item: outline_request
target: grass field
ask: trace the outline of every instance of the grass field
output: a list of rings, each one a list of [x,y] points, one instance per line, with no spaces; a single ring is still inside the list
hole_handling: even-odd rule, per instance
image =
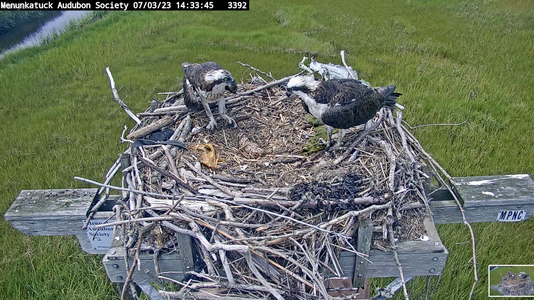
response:
[[[404,119],[412,125],[462,122],[470,115],[470,123],[460,126],[430,126],[413,131],[424,146],[452,176],[463,176],[534,173],[532,110],[534,106],[534,3],[530,0],[453,0],[357,1],[251,0],[249,12],[114,12],[93,23],[64,34],[43,46],[8,55],[0,61],[0,133],[4,140],[0,145],[0,213],[4,213],[21,189],[76,188],[89,186],[72,179],[76,176],[101,180],[108,169],[126,147],[119,139],[123,125],[134,125],[112,98],[104,68],[110,67],[122,97],[134,112],[143,111],[157,92],[180,90],[178,79],[182,78],[181,62],[217,61],[231,72],[238,81],[247,79],[248,70],[235,62],[248,63],[279,78],[298,72],[298,62],[305,56],[316,56],[319,61],[340,64],[339,51],[345,49],[347,62],[374,86],[394,84],[403,95],[400,101],[405,107]],[[0,299],[119,299],[119,295],[107,278],[98,256],[85,255],[73,237],[28,237],[11,228],[8,222],[0,221]],[[487,299],[487,265],[492,264],[534,264],[534,220],[516,224],[475,224],[480,281],[474,299]],[[467,299],[473,281],[469,235],[465,225],[438,225],[439,233],[450,253],[446,268],[432,299]],[[384,286],[388,280],[372,280],[374,286]],[[417,280],[417,286],[424,287],[423,278]]]

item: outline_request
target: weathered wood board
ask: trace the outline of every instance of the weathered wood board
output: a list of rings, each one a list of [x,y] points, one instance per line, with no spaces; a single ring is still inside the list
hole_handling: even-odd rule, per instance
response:
[[[433,222],[430,218],[425,218],[424,224],[427,235],[429,239],[426,241],[409,241],[398,243],[397,251],[403,270],[404,276],[416,276],[439,275],[442,273],[449,253],[441,241]],[[369,255],[369,259],[372,263],[367,263],[365,278],[388,277],[395,277],[400,276],[400,274],[394,258],[393,252],[386,252],[375,249],[371,249]],[[342,251],[339,261],[342,267],[344,274],[351,277],[354,272],[354,268],[356,261],[356,257],[353,253]]]
[[[357,251],[366,255],[369,255],[372,241],[372,225],[370,219],[365,219],[360,221],[357,234]],[[353,280],[352,282],[354,287],[364,287],[365,285],[366,273],[368,262],[369,261],[359,256],[356,256],[354,266]]]
[[[27,235],[42,236],[48,236],[75,235],[78,239],[83,250],[88,253],[93,254],[103,254],[103,251],[95,251],[88,240],[86,231],[82,229],[83,223],[87,217],[87,213],[96,195],[98,189],[94,188],[88,188],[86,189],[59,189],[37,190],[22,190],[4,215],[4,219],[10,222],[13,227],[18,230]]]
[[[534,210],[534,182],[529,174],[517,174],[513,175],[486,176],[466,177],[457,177],[452,179],[457,183],[453,187],[456,194],[463,203],[463,207],[467,221],[471,223],[484,222],[496,222],[503,211],[510,212],[515,212],[524,219],[532,217]],[[459,223],[463,222],[461,213],[450,193],[448,197],[444,196],[438,201],[430,201],[430,206],[436,224]],[[524,212],[519,215],[519,211]]]
[[[137,283],[146,282],[160,282],[157,274],[174,280],[181,281],[187,275],[186,273],[195,270],[195,266],[193,254],[194,248],[190,236],[179,234],[179,242],[170,253],[160,253],[156,260],[154,254],[142,253],[139,256],[139,265],[132,274],[132,280]],[[128,262],[127,266],[125,265],[126,255],[124,228],[120,225],[115,227],[113,234],[113,240],[110,249],[103,258],[103,264],[109,279],[115,283],[125,282],[129,272],[129,268],[134,262],[134,258],[130,255],[128,258]]]

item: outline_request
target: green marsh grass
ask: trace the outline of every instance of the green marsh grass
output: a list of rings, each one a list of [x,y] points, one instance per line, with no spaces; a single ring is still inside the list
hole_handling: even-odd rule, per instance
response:
[[[532,109],[534,88],[534,6],[530,0],[364,1],[252,1],[248,12],[111,12],[95,22],[62,34],[45,45],[10,54],[0,61],[0,133],[3,138],[0,148],[0,213],[4,213],[21,189],[76,188],[90,186],[72,179],[77,176],[100,180],[126,146],[119,139],[124,124],[132,128],[133,123],[112,98],[104,68],[110,67],[121,96],[134,112],[142,112],[157,93],[180,89],[179,80],[183,75],[180,65],[183,61],[196,62],[214,60],[230,70],[237,80],[246,80],[249,70],[235,63],[241,61],[280,77],[298,72],[297,63],[305,56],[316,56],[318,61],[340,63],[339,52],[345,49],[347,63],[355,68],[363,78],[375,85],[395,84],[402,95],[400,102],[407,107],[403,117],[411,125],[463,122],[470,114],[469,123],[461,126],[424,127],[414,131],[425,148],[454,176],[465,176],[530,173],[534,170]],[[99,256],[86,255],[78,247],[74,237],[28,237],[16,231],[6,221],[0,221],[0,299],[119,299],[119,295],[108,281]],[[518,224],[474,224],[477,246],[480,280],[473,299],[485,299],[487,295],[487,264],[530,264],[534,259],[534,222],[529,220]],[[469,235],[464,224],[438,225],[438,230],[450,254],[444,273],[431,299],[467,299],[473,281]],[[372,280],[372,286],[385,286],[389,279]],[[425,278],[417,279],[416,290],[423,290]]]

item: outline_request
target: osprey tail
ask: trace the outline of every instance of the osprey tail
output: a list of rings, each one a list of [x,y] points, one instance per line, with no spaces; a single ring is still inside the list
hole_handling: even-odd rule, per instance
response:
[[[377,87],[378,92],[384,96],[385,98],[385,106],[387,106],[393,109],[395,107],[397,99],[400,95],[403,95],[400,93],[395,93],[396,85],[393,85],[389,86]]]

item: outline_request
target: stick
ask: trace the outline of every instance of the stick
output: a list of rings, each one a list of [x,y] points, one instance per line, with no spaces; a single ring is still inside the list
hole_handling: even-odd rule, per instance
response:
[[[341,58],[344,65],[348,73],[353,79],[358,80],[353,74],[349,67],[348,66],[345,61],[345,50],[341,50]]]
[[[227,98],[226,100],[229,101],[229,100],[248,95],[251,95],[257,92],[270,87],[283,83],[286,81],[288,81],[293,77],[299,75],[297,74],[289,76],[288,76],[278,80],[274,81],[271,82],[267,84],[254,89],[246,92],[240,93],[235,96]]]
[[[139,157],[139,158],[144,164],[162,174],[176,181],[177,184],[193,193],[194,194],[198,194],[198,191],[189,185],[184,182],[179,178],[175,175],[153,164],[149,161],[143,157]]]
[[[160,193],[147,192],[130,188],[124,188],[110,185],[104,184],[91,180],[75,176],[74,179],[82,181],[99,186],[116,190],[134,193],[144,195],[156,197],[161,197],[169,199],[173,199],[173,195],[159,194]]]
[[[396,250],[397,247],[395,243],[393,233],[393,229],[391,224],[388,224],[388,229],[389,233],[388,234],[392,249],[394,256],[395,261],[398,267],[402,284],[405,300],[409,300],[409,297],[406,285],[406,281],[405,281],[401,263],[400,263],[397,251]]]
[[[397,110],[396,126],[397,130],[401,136],[402,144],[404,151],[408,156],[409,157],[412,164],[415,163],[415,159],[412,153],[408,147],[406,136],[403,129],[402,128],[401,124],[402,118],[402,112],[401,110]]]
[[[202,171],[197,169],[197,168],[185,159],[183,159],[183,162],[192,170],[204,179],[220,190],[224,193],[232,197],[238,197],[239,195],[219,184],[212,179],[208,176],[202,173]]]
[[[373,142],[379,144],[380,146],[386,154],[390,161],[389,180],[389,187],[391,192],[395,192],[394,180],[394,176],[396,167],[396,157],[391,148],[391,144],[388,143],[381,139],[372,138],[368,138]]]
[[[267,288],[272,295],[277,299],[280,300],[284,300],[284,298],[273,288],[271,286],[265,279],[257,269],[254,264],[252,260],[252,255],[251,257],[250,251],[246,251],[245,253],[242,253],[245,258],[248,265],[251,270],[259,281],[261,282],[263,286]],[[248,246],[247,249],[248,250]]]
[[[186,111],[187,109],[188,108],[184,105],[174,105],[176,106],[171,106],[159,108],[154,110],[153,113],[156,114],[160,113],[161,114],[170,113],[180,111]]]
[[[107,68],[106,66],[105,70],[107,74],[109,79],[112,92],[114,99],[118,102],[121,107],[137,124],[137,125],[141,125],[141,120],[134,114],[131,111],[127,106],[120,98],[117,90],[116,89],[115,83],[111,73],[108,66]]]
[[[462,215],[463,223],[469,228],[472,244],[473,259],[474,271],[474,282],[470,294],[469,299],[472,299],[474,292],[478,282],[477,260],[476,255],[476,244],[474,232],[470,223],[466,220],[465,212],[460,201],[448,183],[443,179],[438,170],[447,177],[451,184],[455,184],[453,179],[443,168],[438,162],[434,160],[432,156],[426,152],[412,133],[406,130],[407,135],[411,142],[425,157],[430,163],[438,180],[447,188],[449,192],[453,197],[456,203],[459,208]]]
[[[173,123],[174,119],[170,116],[166,116],[149,124],[135,131],[130,133],[127,137],[127,139],[134,140],[138,139],[151,133],[172,123]]]
[[[407,123],[403,121],[411,130],[416,129],[424,127],[433,126],[458,126],[463,125],[467,123],[469,123],[472,109],[473,100],[476,96],[474,92],[475,91],[471,91],[472,94],[470,98],[471,98],[469,111],[468,113],[468,117],[462,122],[458,123],[454,123],[450,124],[451,123],[430,124],[425,124],[416,126],[412,126]]]
[[[357,211],[350,211],[347,213],[337,218],[331,220],[327,222],[320,225],[320,227],[325,228],[328,226],[338,223],[339,223],[344,220],[351,217],[355,217],[363,214],[377,210],[385,209],[391,207],[392,204],[390,200],[390,202],[380,205],[373,205],[361,210]]]
[[[273,80],[277,80],[270,74],[267,74],[267,73],[255,68],[248,64],[240,63],[242,62],[237,61],[237,63],[241,65],[249,68],[252,69],[252,70],[264,75],[268,77]]]

